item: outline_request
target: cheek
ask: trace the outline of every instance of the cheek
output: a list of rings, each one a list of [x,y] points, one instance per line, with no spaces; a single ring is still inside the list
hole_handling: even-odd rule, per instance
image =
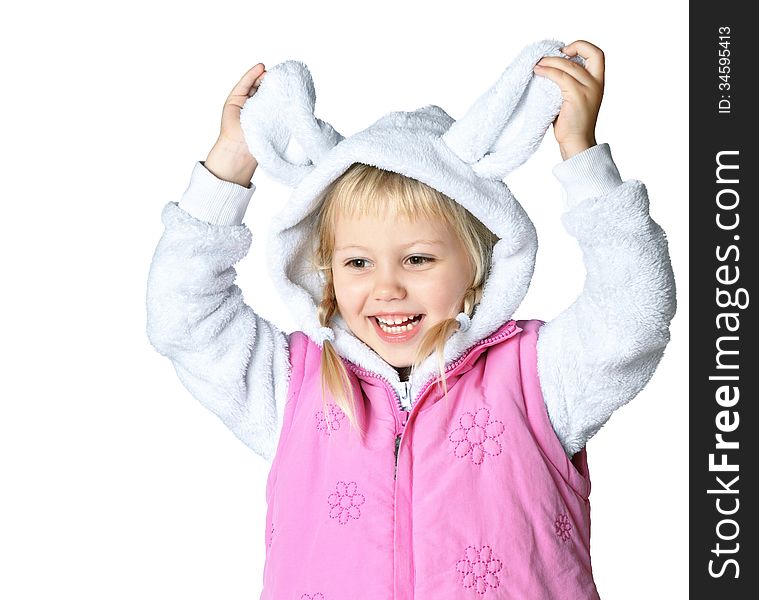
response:
[[[357,305],[361,303],[362,292],[360,286],[354,281],[337,276],[334,280],[335,295],[339,305],[345,308],[355,310]]]
[[[449,303],[450,299],[461,295],[468,285],[469,281],[465,278],[467,274],[451,270],[419,283],[417,290],[421,297],[428,299],[435,304],[445,305]]]
[[[460,274],[449,272],[433,279],[435,281],[427,281],[416,290],[416,294],[428,311],[434,313],[439,317],[442,313],[449,314],[453,305],[458,306],[468,285],[468,281],[464,281],[464,277]]]

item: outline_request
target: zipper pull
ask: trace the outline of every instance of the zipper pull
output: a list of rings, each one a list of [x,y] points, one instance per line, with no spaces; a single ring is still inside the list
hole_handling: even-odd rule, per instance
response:
[[[402,388],[399,394],[399,402],[403,417],[402,426],[405,426],[409,416],[410,406],[410,390],[411,386],[409,381],[402,382]],[[394,479],[396,479],[399,448],[401,440],[402,434],[397,434],[395,440],[395,456]]]

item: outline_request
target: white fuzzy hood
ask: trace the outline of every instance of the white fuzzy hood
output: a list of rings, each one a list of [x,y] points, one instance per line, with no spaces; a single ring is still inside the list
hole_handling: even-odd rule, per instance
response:
[[[533,66],[544,56],[564,56],[561,41],[544,40],[524,48],[491,88],[477,100],[458,122],[437,106],[429,105],[412,112],[389,112],[365,130],[346,138],[329,124],[314,116],[315,90],[308,67],[297,61],[286,61],[269,69],[256,94],[247,100],[241,112],[241,122],[249,148],[266,174],[294,188],[283,210],[274,217],[270,230],[268,267],[283,301],[290,307],[299,328],[320,346],[326,338],[334,339],[335,349],[351,362],[380,375],[397,385],[399,377],[395,369],[350,332],[341,316],[333,317],[331,329],[319,326],[316,308],[322,296],[323,279],[309,268],[307,240],[315,222],[319,199],[326,187],[357,161],[418,179],[460,203],[500,238],[494,249],[492,267],[470,325],[450,336],[445,348],[445,364],[457,358],[473,344],[491,334],[512,317],[527,292],[534,268],[537,240],[534,225],[502,179],[529,158],[537,148],[562,105],[560,88],[547,78],[533,75]],[[412,376],[411,385],[415,390],[437,370],[436,359],[431,355]]]

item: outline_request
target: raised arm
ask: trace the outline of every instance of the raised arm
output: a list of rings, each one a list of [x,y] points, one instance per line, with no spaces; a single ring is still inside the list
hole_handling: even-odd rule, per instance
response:
[[[539,379],[550,420],[568,456],[578,452],[609,418],[614,411],[634,398],[651,378],[670,338],[669,324],[676,310],[675,285],[665,233],[650,217],[647,190],[642,182],[635,180],[622,181],[606,143],[589,148],[556,166],[553,172],[565,187],[567,211],[561,216],[563,225],[577,240],[582,250],[587,275],[582,293],[570,307],[540,329],[537,345]]]
[[[190,184],[179,203],[170,202],[163,208],[162,217],[165,229],[155,251],[150,269],[147,290],[147,336],[156,350],[170,359],[180,380],[193,396],[218,416],[238,438],[265,459],[272,460],[281,429],[289,371],[288,337],[271,323],[260,317],[245,303],[240,288],[234,284],[236,272],[232,266],[246,255],[251,243],[251,232],[241,221],[255,188],[251,183],[249,188],[216,177],[199,161],[194,168]]]

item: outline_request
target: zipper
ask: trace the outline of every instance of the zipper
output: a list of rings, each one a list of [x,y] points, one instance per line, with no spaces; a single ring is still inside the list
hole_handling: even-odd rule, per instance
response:
[[[398,458],[403,432],[411,412],[418,406],[424,395],[439,378],[439,374],[435,374],[425,381],[422,387],[422,391],[418,396],[416,401],[409,410],[403,410],[400,394],[396,390],[393,384],[386,378],[380,374],[357,367],[349,361],[343,359],[345,364],[355,373],[375,378],[385,382],[388,393],[388,400],[395,406],[393,413],[396,425],[396,433],[394,447],[394,480],[396,479]],[[469,350],[455,361],[449,364],[443,373],[447,376],[469,357],[476,347],[487,345],[491,345],[504,338],[513,334],[516,326],[516,321],[512,327],[497,336],[484,339],[472,345]],[[404,386],[404,399],[408,399],[410,395],[410,382],[402,382]]]
[[[395,440],[395,456],[394,471],[394,475],[393,479],[396,480],[397,476],[397,467],[398,453],[401,439],[402,435],[401,434],[397,434]]]
[[[345,365],[355,373],[375,378],[382,381],[386,384],[385,388],[388,393],[388,399],[394,406],[392,411],[395,421],[395,429],[396,433],[394,447],[394,480],[396,477],[398,454],[402,436],[405,425],[408,420],[409,412],[402,409],[401,398],[394,386],[387,378],[377,373],[356,367],[349,361],[343,359]],[[410,393],[410,382],[401,382],[404,383],[406,398]],[[404,414],[403,419],[400,413]]]

